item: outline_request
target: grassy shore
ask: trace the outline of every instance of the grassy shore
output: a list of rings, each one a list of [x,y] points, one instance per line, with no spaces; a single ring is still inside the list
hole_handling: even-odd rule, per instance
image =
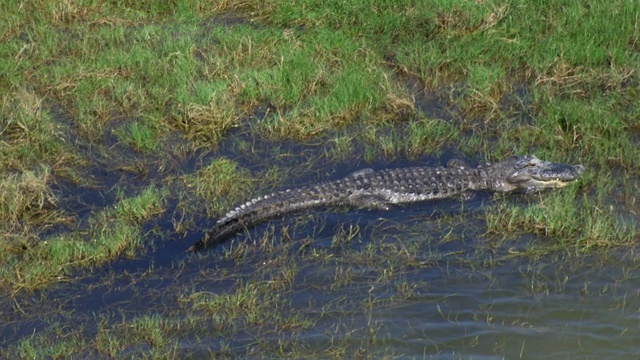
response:
[[[549,240],[519,252],[517,256],[536,256],[551,252],[581,254],[603,248],[637,245],[640,109],[638,90],[640,32],[637,27],[638,2],[620,0],[606,3],[503,1],[182,1],[167,2],[9,1],[0,4],[0,160],[0,287],[7,298],[58,287],[118,259],[143,257],[161,242],[177,240],[191,231],[204,231],[197,219],[214,218],[249,195],[293,185],[298,178],[331,178],[330,164],[424,158],[452,152],[473,162],[496,161],[513,154],[534,154],[545,160],[584,164],[587,170],[582,180],[568,188],[525,199],[501,198],[480,213],[450,215],[436,220],[441,229],[424,241],[461,241],[464,233],[449,232],[471,217],[483,223],[483,236],[506,247],[523,233]],[[309,331],[317,319],[292,306],[287,297],[300,284],[305,267],[323,264],[333,271],[334,288],[346,289],[364,264],[373,268],[373,282],[399,296],[410,296],[412,286],[405,278],[409,268],[427,267],[443,254],[419,254],[425,243],[390,241],[393,236],[368,238],[358,224],[346,224],[333,235],[332,249],[344,249],[338,261],[331,251],[312,248],[314,237],[297,225],[271,230],[247,243],[234,243],[219,256],[222,262],[264,261],[263,275],[233,276],[233,268],[219,267],[216,281],[233,284],[222,294],[176,288],[179,310],[166,316],[162,312],[142,314],[126,325],[105,320],[89,331],[67,329],[52,319],[45,333],[28,337],[6,349],[10,355],[25,357],[64,357],[79,352],[117,357],[151,351],[151,357],[170,358],[182,353],[176,338],[186,329],[190,340],[205,336],[198,327],[219,328],[220,341],[205,350],[225,357],[234,354],[234,336],[256,335],[251,350],[296,357],[309,353],[289,340],[269,341],[271,335]],[[325,348],[325,356],[368,355],[365,344],[355,347],[347,338]],[[384,301],[374,296],[355,299],[364,311]],[[50,342],[60,332],[66,334],[64,342]],[[371,343],[376,343],[376,324],[371,327]],[[398,231],[412,233],[409,224]],[[159,216],[172,225],[158,224]]]

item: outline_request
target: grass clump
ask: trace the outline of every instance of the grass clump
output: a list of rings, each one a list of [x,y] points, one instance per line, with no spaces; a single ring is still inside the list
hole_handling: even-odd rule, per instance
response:
[[[32,90],[21,87],[11,88],[7,93],[0,94],[0,145],[0,170],[13,169],[22,171],[29,170],[38,165],[48,164],[57,168],[74,158],[72,150],[63,143],[63,136],[59,128],[46,110],[42,97]]]
[[[246,110],[242,110],[235,102],[234,97],[238,90],[233,85],[218,89],[212,89],[208,91],[204,89],[197,91],[206,91],[208,98],[208,102],[204,101],[201,103],[193,103],[186,105],[186,110],[178,122],[178,126],[182,129],[191,143],[205,145],[217,142],[226,130],[238,125],[243,117],[246,116]]]
[[[187,187],[200,201],[204,201],[206,210],[209,215],[213,217],[218,215],[223,211],[228,209],[234,204],[246,199],[252,186],[251,176],[247,171],[239,167],[237,163],[228,159],[221,158],[214,160],[208,165],[197,171],[195,174],[183,177],[183,181]]]
[[[224,294],[217,294],[202,292],[197,292],[184,297],[181,301],[191,305],[194,311],[203,311],[210,316],[216,327],[221,330],[230,329],[243,329],[253,326],[263,326],[267,325],[275,331],[283,331],[295,328],[312,326],[310,322],[295,316],[290,316],[285,313],[289,307],[285,299],[281,297],[281,293],[272,291],[268,283],[252,281],[247,283],[239,283],[234,291]]]
[[[453,123],[440,119],[419,116],[407,124],[396,124],[388,122],[364,127],[355,139],[367,145],[365,149],[365,160],[372,162],[379,161],[381,155],[390,159],[401,157],[413,159],[426,153],[434,156],[442,152],[442,149],[451,146],[464,136],[462,132]]]
[[[522,231],[538,235],[551,240],[545,243],[546,252],[556,249],[565,249],[581,253],[597,247],[604,247],[635,244],[638,240],[636,226],[631,222],[625,220],[620,211],[612,206],[606,206],[598,205],[600,201],[585,194],[579,198],[577,194],[578,190],[574,187],[528,200],[526,205],[516,205],[503,202],[486,210],[485,217],[488,234],[501,236],[505,238],[514,235],[506,235]],[[535,201],[535,206],[529,203]]]
[[[143,246],[140,226],[153,215],[163,211],[162,204],[162,193],[154,189],[147,189],[141,194],[134,197],[123,199],[116,204],[115,211],[111,209],[104,210],[92,216],[88,223],[88,230],[84,232],[78,232],[50,236],[23,248],[19,255],[7,256],[0,271],[0,276],[7,281],[3,285],[13,290],[24,288],[29,289],[40,288],[54,281],[63,279],[68,273],[74,269],[85,267],[89,268],[123,255],[132,257],[136,255],[136,250]]]
[[[0,244],[1,253],[0,258],[0,263],[4,263],[7,259],[20,252],[25,248],[30,246],[37,241],[38,233],[53,225],[68,223],[70,219],[62,212],[56,209],[57,197],[50,188],[50,169],[45,168],[35,171],[26,171],[22,173],[11,173],[0,175],[0,236],[3,240]]]
[[[49,185],[50,177],[50,170],[46,168],[36,171],[29,171],[22,173],[14,173],[4,174],[0,180],[0,221],[5,231],[10,231],[26,223],[33,223],[32,218],[37,218],[50,213],[47,210],[55,206],[57,200]]]
[[[409,158],[417,156],[424,153],[436,153],[446,145],[451,144],[454,140],[458,139],[463,135],[452,124],[445,121],[434,119],[421,119],[410,123],[406,132],[404,145],[405,149],[403,152]]]
[[[143,121],[133,121],[116,130],[116,134],[122,144],[129,146],[142,153],[151,153],[157,148],[159,141],[159,130],[154,128],[153,126]]]
[[[636,171],[640,169],[637,162],[632,160],[640,156],[640,152],[635,144],[634,135],[632,129],[636,121],[632,114],[628,113],[624,108],[629,106],[629,96],[636,92],[632,90],[625,90],[618,93],[614,93],[601,96],[593,96],[589,99],[562,99],[556,98],[539,101],[543,107],[535,121],[539,132],[540,146],[547,149],[564,149],[568,152],[582,151],[585,158],[604,169],[612,166],[621,166],[626,169]],[[602,172],[595,180],[607,178],[606,172]]]
[[[81,349],[87,347],[86,343],[79,333],[66,334],[68,330],[61,329],[59,325],[54,325],[55,329],[54,331],[58,336],[54,342],[49,335],[34,334],[16,344],[4,354],[7,356],[13,356],[24,359],[46,358],[57,359],[74,357],[79,353]]]
[[[142,223],[149,220],[154,216],[164,212],[163,201],[163,197],[166,195],[164,191],[149,186],[136,196],[126,198],[123,193],[119,193],[115,213],[117,218],[129,221],[131,223]]]

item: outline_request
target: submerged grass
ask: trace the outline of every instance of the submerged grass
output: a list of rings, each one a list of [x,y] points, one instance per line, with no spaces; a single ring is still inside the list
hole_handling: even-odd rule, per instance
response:
[[[72,327],[63,327],[58,316],[48,321],[47,330],[26,337],[10,346],[6,353],[15,356],[60,356],[159,357],[211,356],[220,357],[273,355],[287,357],[328,356],[361,353],[373,358],[380,352],[370,349],[379,342],[378,335],[381,324],[375,321],[363,328],[349,329],[349,318],[334,328],[326,328],[318,323],[325,313],[335,317],[344,314],[369,314],[379,306],[392,306],[394,299],[389,297],[390,282],[397,283],[403,297],[410,297],[415,290],[403,279],[418,267],[430,266],[430,254],[420,253],[423,262],[402,262],[390,267],[389,258],[396,258],[397,252],[408,253],[416,248],[424,240],[419,238],[412,242],[413,249],[405,249],[397,238],[395,245],[383,246],[389,240],[384,236],[374,236],[372,246],[362,250],[362,255],[345,252],[343,256],[337,255],[329,246],[323,254],[316,251],[289,253],[290,244],[272,243],[259,247],[248,248],[246,259],[235,264],[244,270],[232,271],[219,263],[226,259],[224,253],[211,264],[211,259],[201,259],[211,265],[200,272],[177,280],[166,295],[171,298],[169,307],[159,312],[154,306],[140,314],[101,314],[94,317],[79,316],[72,312],[65,315],[81,322]],[[308,304],[294,304],[291,295],[295,293],[308,292],[310,287],[323,290],[329,297],[325,299],[309,297]],[[321,349],[305,341],[306,334],[319,334],[320,330],[328,340],[322,342]],[[358,300],[331,299],[331,295],[345,290]],[[336,268],[335,276],[325,276],[330,266]],[[356,258],[362,256],[367,257],[350,265],[352,257]],[[270,247],[275,257],[263,257]],[[228,288],[219,286],[230,281],[233,285]],[[368,340],[361,344],[359,338],[364,334]],[[383,234],[394,234],[393,229],[387,229]]]
[[[245,285],[241,282],[237,283],[236,289],[232,289],[229,293],[221,294],[215,294],[203,292],[197,292],[184,297],[178,300],[191,306],[193,310],[203,313],[212,323],[212,327],[222,333],[231,329],[243,329],[268,324],[272,331],[279,332],[302,328],[308,328],[313,326],[313,321],[300,318],[296,315],[286,314],[290,308],[283,291],[274,292],[269,282],[259,282],[253,281]]]

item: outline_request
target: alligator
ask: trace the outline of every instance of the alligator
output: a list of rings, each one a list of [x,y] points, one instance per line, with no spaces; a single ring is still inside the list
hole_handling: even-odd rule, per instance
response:
[[[446,167],[415,167],[391,169],[376,171],[369,168],[357,171],[339,180],[319,183],[273,193],[255,198],[233,209],[217,221],[213,229],[189,248],[189,252],[197,251],[214,245],[243,230],[273,218],[297,211],[319,207],[347,206],[377,210],[388,210],[394,205],[457,197],[467,198],[479,191],[508,193],[513,192],[531,193],[550,188],[560,188],[579,178],[584,171],[584,166],[553,163],[541,160],[533,156],[513,156],[500,162],[472,167],[457,159],[449,161]]]

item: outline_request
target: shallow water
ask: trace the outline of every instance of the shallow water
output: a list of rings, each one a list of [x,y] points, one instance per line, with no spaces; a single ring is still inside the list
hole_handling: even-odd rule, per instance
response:
[[[416,274],[415,278],[429,277],[428,288],[419,291],[414,298],[373,312],[365,318],[360,317],[360,322],[376,322],[380,327],[379,337],[384,338],[392,353],[420,357],[425,357],[536,358],[637,358],[640,353],[638,342],[640,338],[640,276],[636,275],[622,280],[620,268],[637,269],[637,262],[611,264],[605,267],[584,265],[573,267],[564,262],[553,262],[548,259],[541,259],[532,264],[519,261],[509,261],[480,276],[461,271],[448,274],[437,279],[427,274]]]
[[[174,356],[195,358],[215,355],[271,357],[284,354],[346,357],[356,356],[373,357],[508,359],[515,358],[600,358],[637,359],[640,355],[640,259],[632,249],[596,250],[590,254],[554,253],[532,257],[512,256],[527,247],[544,246],[548,239],[526,235],[500,241],[485,234],[482,211],[500,201],[520,198],[496,199],[485,193],[465,201],[455,199],[398,207],[388,212],[345,209],[320,210],[276,219],[237,236],[221,246],[196,255],[184,253],[214,222],[201,214],[193,220],[199,227],[178,238],[172,228],[175,200],[169,197],[166,211],[144,227],[145,243],[153,244],[137,259],[120,259],[91,270],[79,270],[46,290],[0,295],[0,352],[40,335],[55,342],[61,334],[80,335],[85,342],[76,355],[81,358],[110,357],[95,346],[101,334],[127,333],[136,319],[145,316],[159,316],[176,328],[167,332]],[[215,316],[189,307],[190,293],[231,294],[244,283],[263,285],[283,299],[275,313],[293,314],[312,322],[312,326],[291,329],[267,323],[257,323],[224,330],[209,326]],[[336,163],[326,158],[315,163],[324,166],[303,165],[318,154],[317,148],[293,145],[283,151],[296,157],[277,157],[280,166],[307,171],[293,172],[281,187],[339,178],[368,165],[352,159]],[[79,189],[61,182],[56,189],[66,194],[59,205],[82,219],[96,210],[113,204],[115,195],[111,189],[124,175],[108,172],[95,178],[96,186]],[[197,154],[180,160],[166,173],[191,173],[212,155]],[[440,158],[374,163],[375,168],[441,164],[455,155],[449,152]],[[116,355],[139,357],[154,347],[148,340],[135,340]],[[132,190],[160,182],[165,173],[138,179],[125,174]],[[260,171],[258,164],[263,163],[258,154],[238,160],[253,171]],[[283,269],[294,268],[292,277],[278,285]],[[202,317],[202,322],[187,326],[188,317]],[[356,234],[348,242],[339,236],[350,231]],[[276,240],[267,247],[263,239]],[[272,350],[268,344],[283,343]],[[240,257],[228,254],[241,250]],[[321,169],[309,175],[307,169]]]
[[[313,327],[295,333],[283,332],[260,334],[261,342],[288,338],[289,346],[303,348],[310,353],[325,351],[339,344],[342,349],[359,349],[365,343],[369,356],[432,358],[547,358],[567,359],[600,358],[637,359],[640,354],[640,278],[638,257],[630,250],[603,251],[579,257],[556,253],[534,259],[508,258],[509,246],[489,247],[482,235],[482,223],[474,219],[473,214],[492,203],[490,197],[480,196],[461,207],[458,201],[396,209],[388,213],[357,211],[298,215],[297,219],[278,220],[236,237],[235,242],[248,241],[267,229],[307,222],[296,235],[303,238],[304,231],[315,234],[314,249],[330,248],[335,228],[355,223],[361,227],[361,236],[342,248],[331,262],[316,262],[296,251],[291,253],[299,269],[290,287],[282,292],[292,307],[315,322]],[[120,260],[55,286],[51,290],[2,298],[4,324],[0,333],[4,347],[37,333],[49,331],[53,325],[67,327],[82,326],[88,339],[97,334],[96,322],[124,323],[144,314],[162,314],[175,321],[181,317],[179,295],[200,291],[223,293],[256,276],[255,272],[270,268],[267,264],[274,256],[256,252],[254,261],[233,262],[222,258],[225,245],[197,257],[181,253],[196,237],[192,238],[160,245],[156,251],[136,260]],[[418,241],[421,250],[415,266],[401,266],[385,281],[380,280],[381,268],[375,264],[363,264],[350,257],[381,235],[389,245]],[[179,337],[181,356],[204,356],[220,347],[220,333],[198,329],[197,339],[191,336]],[[435,221],[440,213],[468,213],[469,221],[456,231],[462,240],[440,243],[435,241],[446,228]],[[227,340],[224,355],[245,355],[246,347],[257,340],[250,328]],[[345,264],[352,269],[350,283],[333,287],[335,270]],[[538,243],[546,240],[524,237],[506,241],[514,247],[520,243]],[[146,351],[143,345],[120,354],[135,356]],[[405,295],[398,290],[400,282],[411,288]],[[427,241],[419,230],[436,232]],[[435,212],[434,216],[426,219],[419,212]],[[79,355],[90,357],[97,355],[90,351]]]

